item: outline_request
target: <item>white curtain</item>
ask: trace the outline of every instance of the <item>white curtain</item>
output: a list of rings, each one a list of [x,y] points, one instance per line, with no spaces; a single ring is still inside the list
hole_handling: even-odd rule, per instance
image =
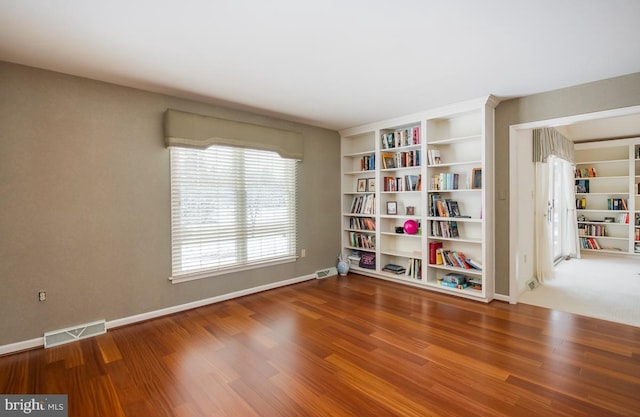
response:
[[[580,248],[577,230],[577,218],[575,202],[575,189],[574,185],[575,179],[575,165],[563,160],[562,168],[562,182],[566,188],[562,194],[565,198],[564,205],[566,208],[566,218],[564,222],[563,239],[566,246],[563,247],[563,256],[576,257],[581,257],[578,248]]]
[[[550,224],[549,179],[550,167],[548,163],[544,162],[536,162],[535,203],[534,217],[535,219],[534,229],[535,237],[536,262],[536,277],[539,282],[543,282],[554,277],[553,258],[553,244],[550,229]]]

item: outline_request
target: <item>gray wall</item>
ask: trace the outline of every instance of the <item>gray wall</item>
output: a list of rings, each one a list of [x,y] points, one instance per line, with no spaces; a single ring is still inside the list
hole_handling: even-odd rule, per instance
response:
[[[43,332],[101,319],[112,320],[301,276],[334,265],[340,245],[339,201],[340,146],[337,132],[176,98],[13,64],[0,62],[0,345],[41,337]],[[169,151],[163,146],[162,115],[166,108],[171,108],[303,132],[305,158],[302,164],[300,209],[303,219],[300,232],[301,246],[308,255],[293,263],[179,284],[170,284],[170,188]],[[37,302],[37,291],[47,290],[48,301]]]
[[[495,228],[496,255],[495,270],[495,289],[497,294],[509,295],[509,258],[515,255],[509,253],[509,127],[513,125],[601,111],[640,105],[640,72],[629,75],[566,88],[501,102],[497,107],[495,113],[495,142],[495,177],[496,197],[503,193],[508,197],[504,200],[496,199],[495,210],[496,223]],[[500,254],[510,254],[504,257]]]

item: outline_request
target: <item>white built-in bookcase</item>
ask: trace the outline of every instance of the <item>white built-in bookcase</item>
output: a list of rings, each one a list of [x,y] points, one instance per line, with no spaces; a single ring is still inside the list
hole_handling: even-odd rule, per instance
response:
[[[482,301],[491,301],[494,293],[493,191],[494,109],[497,103],[492,96],[481,99],[370,124],[341,131],[342,184],[341,188],[342,202],[342,255],[351,256],[351,267],[353,272]],[[469,258],[483,269],[464,268],[430,262],[430,248],[438,246],[444,251]],[[439,281],[446,273],[459,273],[482,285],[473,288],[452,288],[441,285]],[[450,213],[434,211],[434,203],[437,199],[450,205],[455,202],[461,217],[452,217]],[[372,253],[376,256],[375,270],[358,267],[357,254]],[[404,232],[404,225],[410,219],[420,224],[420,232],[413,234]],[[404,273],[398,274],[382,270],[388,263],[406,268]],[[439,161],[429,160],[431,156],[439,155]]]
[[[640,255],[640,138],[632,138],[575,144],[576,178],[576,204],[577,222],[579,234],[580,250],[589,252]]]

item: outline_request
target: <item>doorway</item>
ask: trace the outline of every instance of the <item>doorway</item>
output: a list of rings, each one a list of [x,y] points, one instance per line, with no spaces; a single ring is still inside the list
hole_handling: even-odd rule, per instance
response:
[[[509,303],[517,303],[520,296],[528,289],[527,282],[534,278],[534,259],[536,249],[533,240],[534,232],[533,228],[535,193],[532,178],[535,178],[535,166],[532,160],[532,130],[538,128],[553,127],[560,131],[563,135],[572,139],[593,139],[629,137],[640,135],[638,128],[640,124],[640,106],[625,108],[527,123],[510,126],[509,153]],[[567,221],[563,217],[565,213],[575,207],[575,201],[570,201],[566,210],[562,208],[560,185],[554,181],[549,193],[552,234],[554,238],[554,257],[561,257],[566,241],[562,240],[562,230]],[[559,179],[562,169],[554,169],[555,177]],[[573,179],[573,169],[570,175]],[[608,262],[603,256],[603,262]],[[561,306],[555,309],[562,310]]]

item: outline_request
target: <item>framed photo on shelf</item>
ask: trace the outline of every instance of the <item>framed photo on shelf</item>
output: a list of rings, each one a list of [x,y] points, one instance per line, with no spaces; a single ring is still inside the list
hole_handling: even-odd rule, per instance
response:
[[[386,169],[391,169],[395,168],[395,161],[394,154],[390,153],[384,153],[383,155],[382,153],[383,168]]]
[[[413,206],[407,206],[406,209],[406,214],[409,215],[414,215],[415,213],[415,207]]]
[[[368,193],[369,192],[375,192],[375,178],[368,178],[366,181],[366,185]]]
[[[387,214],[390,215],[397,215],[397,202],[395,201],[389,201],[386,203],[387,207]]]
[[[481,189],[482,187],[482,169],[480,168],[475,168],[473,169],[472,170],[472,177],[471,188],[474,189]]]
[[[357,192],[365,192],[367,188],[366,189],[367,180],[363,178],[361,178],[357,180]]]

